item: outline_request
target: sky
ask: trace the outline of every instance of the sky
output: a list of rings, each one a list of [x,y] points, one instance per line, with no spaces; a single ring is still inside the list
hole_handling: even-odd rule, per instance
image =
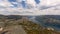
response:
[[[9,15],[13,15],[11,14],[18,15],[60,15],[60,0],[0,0],[0,14]]]

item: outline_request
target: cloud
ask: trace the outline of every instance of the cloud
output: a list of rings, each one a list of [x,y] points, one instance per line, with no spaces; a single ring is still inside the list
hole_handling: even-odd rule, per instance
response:
[[[15,15],[60,15],[60,0],[39,0],[40,2],[37,6],[36,2],[34,0],[30,1],[32,0],[16,0],[16,2],[10,2],[7,0],[2,0],[4,1],[1,0],[0,3],[0,14],[4,14],[5,15],[6,14],[7,15],[11,14],[10,15],[14,14]],[[26,8],[23,8],[21,4],[21,1],[25,1],[27,4],[26,3],[27,7],[31,8],[30,9]],[[17,6],[16,7],[16,5],[17,5]]]
[[[60,15],[60,0],[41,0],[40,5],[40,12],[41,10],[40,16],[41,14],[44,15]]]
[[[44,7],[47,8],[58,6],[60,4],[60,0],[41,0],[41,4],[40,2],[41,8],[42,6],[44,10]]]
[[[60,0],[41,0],[41,3],[39,4],[47,6],[52,6],[57,4],[60,3]]]
[[[30,1],[32,0],[27,0],[27,3],[33,6],[37,6],[34,4],[36,4],[34,0]]]

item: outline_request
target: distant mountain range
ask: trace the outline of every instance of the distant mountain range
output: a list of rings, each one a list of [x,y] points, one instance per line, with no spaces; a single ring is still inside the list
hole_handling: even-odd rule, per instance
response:
[[[17,19],[15,20],[20,19],[23,17],[19,15],[0,15],[0,18],[12,19]]]
[[[11,19],[18,20],[23,18],[24,17],[25,17],[31,21],[36,23],[39,24],[40,24],[45,27],[52,27],[56,29],[56,30],[60,30],[60,16],[58,15],[47,15],[35,16],[26,16],[14,15],[0,15],[0,19]]]
[[[33,20],[34,16],[20,16],[20,15],[0,15],[0,27],[2,27],[0,29],[3,28],[2,30],[0,30],[0,34],[2,33],[2,34],[13,34],[14,33],[14,34],[60,34],[60,31],[56,31],[55,28],[53,28],[52,26],[50,27],[47,26],[47,27],[42,26],[43,24],[41,24],[42,23],[44,22],[44,23],[47,22],[46,19],[51,19],[43,16],[37,16],[37,17],[35,16],[36,18],[35,18],[38,21],[39,18],[41,21],[40,22],[36,22],[37,23],[34,22],[29,20],[31,17]],[[46,25],[49,25],[49,24],[46,24]],[[38,17],[38,19],[37,18]],[[45,20],[45,21],[44,20]],[[39,24],[38,24],[39,23]],[[41,24],[41,25],[40,24]],[[1,31],[2,31],[2,32]]]
[[[35,21],[37,21],[45,27],[52,27],[56,29],[56,30],[60,30],[60,15],[43,15],[45,16],[41,15],[43,16],[37,16],[35,19]]]

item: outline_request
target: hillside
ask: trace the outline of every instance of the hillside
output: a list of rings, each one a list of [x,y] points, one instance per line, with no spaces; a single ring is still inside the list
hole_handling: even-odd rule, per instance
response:
[[[58,15],[44,15],[42,16],[38,16],[34,19],[37,21],[41,24],[43,24],[43,26],[48,27],[52,27],[56,30],[60,31],[60,16]]]
[[[16,19],[18,20],[13,19],[3,18],[0,19],[0,34],[60,34],[60,33],[56,31],[51,28],[47,28],[42,26],[39,24],[35,23],[31,21],[28,21],[30,20],[26,17],[22,17],[21,19]],[[1,28],[2,28],[2,29],[1,30]]]

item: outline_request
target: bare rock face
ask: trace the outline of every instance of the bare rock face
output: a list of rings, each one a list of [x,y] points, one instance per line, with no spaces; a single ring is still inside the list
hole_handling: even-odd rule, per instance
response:
[[[4,30],[8,31],[6,33],[2,32],[5,34],[26,34],[26,33],[22,27],[23,26],[18,25],[20,26],[12,26],[8,27]]]

